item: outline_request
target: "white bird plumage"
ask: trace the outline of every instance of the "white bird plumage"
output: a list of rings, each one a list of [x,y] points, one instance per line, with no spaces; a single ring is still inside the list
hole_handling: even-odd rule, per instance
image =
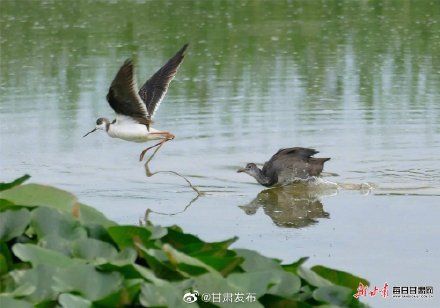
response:
[[[115,123],[110,125],[107,133],[110,137],[122,139],[128,141],[140,143],[145,142],[152,140],[158,140],[164,138],[159,134],[160,131],[151,127],[148,129],[146,125],[140,124],[129,117],[121,115],[117,115]]]

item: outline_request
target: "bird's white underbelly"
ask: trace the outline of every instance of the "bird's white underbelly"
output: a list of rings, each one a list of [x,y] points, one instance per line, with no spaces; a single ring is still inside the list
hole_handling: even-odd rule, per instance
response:
[[[127,141],[136,142],[145,142],[151,140],[155,140],[163,138],[163,136],[159,134],[150,134],[153,133],[161,132],[151,127],[148,132],[146,125],[138,124],[124,125],[120,125],[112,124],[107,132],[110,137],[122,139]]]

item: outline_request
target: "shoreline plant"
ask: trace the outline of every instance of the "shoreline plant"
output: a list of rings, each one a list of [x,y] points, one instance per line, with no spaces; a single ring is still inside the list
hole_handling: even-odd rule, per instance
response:
[[[289,264],[282,264],[279,260],[265,257],[255,251],[230,247],[238,238],[233,238],[219,242],[206,242],[194,235],[183,232],[179,226],[162,227],[148,222],[141,226],[117,224],[92,207],[79,203],[75,196],[67,192],[53,187],[36,184],[22,184],[30,177],[26,175],[10,183],[0,183],[0,304],[1,308],[14,307],[184,307],[192,306],[211,307],[366,307],[353,296],[359,283],[368,284],[366,280],[345,272],[318,265],[310,268],[304,267],[305,257]],[[214,294],[229,295],[228,301],[214,302]],[[253,295],[247,300],[236,302],[236,294]],[[196,295],[188,299],[196,301],[190,304],[182,300],[185,294]],[[209,294],[210,302],[203,302],[203,294]]]

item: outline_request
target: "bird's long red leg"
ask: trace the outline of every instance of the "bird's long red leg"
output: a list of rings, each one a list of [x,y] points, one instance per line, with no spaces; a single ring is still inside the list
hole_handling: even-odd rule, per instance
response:
[[[168,140],[164,139],[158,143],[143,150],[140,155],[139,161],[142,161],[147,151],[151,149],[161,145]]]
[[[157,134],[164,135],[164,137],[161,141],[154,145],[147,148],[141,152],[140,157],[140,161],[142,161],[147,151],[158,146],[160,146],[164,143],[170,140],[174,139],[175,136],[172,134],[168,132],[157,132],[149,134]]]

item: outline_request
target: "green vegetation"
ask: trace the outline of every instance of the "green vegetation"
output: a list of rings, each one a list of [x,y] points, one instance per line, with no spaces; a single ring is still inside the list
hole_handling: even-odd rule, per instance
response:
[[[188,305],[181,299],[186,292],[197,290],[199,294],[210,293],[255,294],[256,302],[244,302],[239,306],[306,307],[326,305],[357,307],[366,306],[352,297],[359,282],[369,284],[364,280],[344,272],[320,266],[309,269],[302,265],[308,258],[303,258],[291,264],[283,265],[279,260],[267,258],[254,251],[243,249],[228,249],[236,238],[220,242],[207,243],[193,235],[185,233],[177,226],[167,227],[155,226],[148,222],[140,226],[123,226],[111,221],[92,207],[78,203],[73,194],[51,187],[34,184],[22,184],[29,176],[25,176],[11,183],[0,183],[0,307],[82,307],[161,306],[176,307]],[[200,300],[200,296],[198,302],[191,305],[213,306]],[[231,307],[230,303],[218,303],[214,305]]]

